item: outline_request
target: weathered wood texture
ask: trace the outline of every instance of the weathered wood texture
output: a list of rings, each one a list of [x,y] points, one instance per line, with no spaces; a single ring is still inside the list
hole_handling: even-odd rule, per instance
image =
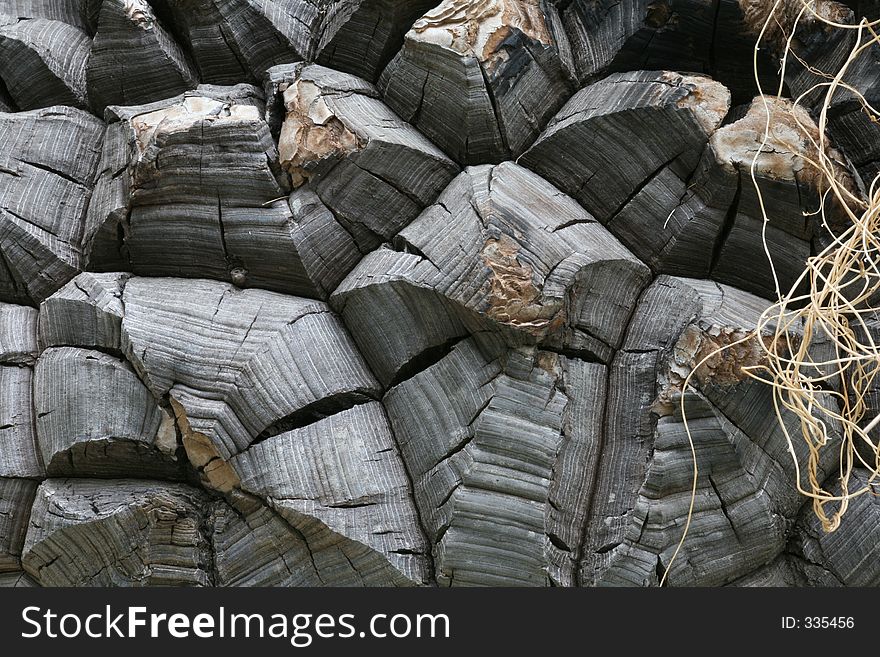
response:
[[[0,574],[9,575],[21,569],[21,556],[28,524],[31,507],[34,499],[37,483],[33,480],[3,477],[0,480]]]
[[[746,336],[765,305],[760,299],[726,286],[710,282],[660,276],[642,298],[622,348],[611,367],[603,444],[582,556],[582,582],[588,584],[656,584],[678,541],[688,510],[692,477],[691,454],[679,409],[682,383],[693,367],[714,349]],[[673,562],[669,582],[715,585],[730,581],[778,555],[786,544],[787,520],[795,517],[803,501],[792,485],[794,467],[782,429],[777,423],[769,388],[745,378],[738,368],[758,362],[755,344],[745,343],[704,364],[694,378],[695,389],[686,391],[685,403],[700,470],[691,537],[683,546],[683,559]],[[830,450],[821,466],[826,475],[833,471],[836,455]],[[785,425],[795,436],[797,420],[789,416]],[[803,465],[806,447],[796,444],[798,458]]]
[[[213,84],[234,84],[240,82],[258,82],[270,66],[314,58],[320,37],[323,15],[331,4],[323,0],[201,0],[196,3],[185,0],[161,0],[161,5],[192,53],[201,81]]]
[[[385,411],[377,401],[357,405],[311,424],[268,438],[232,459],[231,464],[241,477],[241,490],[263,497],[272,509],[302,536],[312,554],[319,579],[327,583],[392,585],[423,584],[429,577],[424,542],[406,473],[397,451]]]
[[[768,4],[737,0],[593,1],[581,0],[198,0],[7,0],[0,12],[0,230],[0,585],[375,586],[498,586],[657,585],[681,537],[689,508],[693,468],[681,406],[683,381],[706,355],[747,335],[776,292],[760,236],[765,231],[783,291],[828,235],[810,214],[818,203],[814,148],[795,123],[815,132],[813,117],[784,98],[768,98],[770,137],[754,168],[770,223],[765,226],[749,171],[768,117],[750,79],[754,30]],[[759,362],[755,343],[745,342],[701,365],[683,399],[700,471],[690,532],[669,572],[670,585],[878,585],[876,497],[860,496],[834,534],[824,534],[794,484],[795,466],[768,388],[747,378],[741,368]],[[845,93],[828,113],[841,179],[855,191],[878,170],[876,128]],[[844,44],[809,26],[797,54],[814,65],[833,66]],[[858,61],[847,80],[875,99],[879,64],[873,51]],[[790,69],[782,94],[801,93],[813,81],[799,63]],[[839,490],[833,443],[819,469],[828,491]],[[775,34],[759,53],[759,76],[774,72]],[[880,391],[869,390],[867,419],[880,412]],[[834,3],[824,3],[848,22],[856,16]],[[790,435],[799,435],[795,418],[783,416]],[[805,447],[794,441],[794,457],[803,465]]]
[[[204,492],[188,486],[141,480],[119,480],[110,488],[104,480],[88,479],[48,479],[38,487],[21,558],[24,570],[42,586],[117,586],[178,585],[202,586],[211,584],[210,561],[210,537],[206,514],[209,499]]]
[[[298,188],[307,181],[342,226],[351,233],[359,249],[366,252],[392,237],[412,220],[426,205],[431,204],[458,171],[458,167],[414,128],[402,120],[381,101],[377,90],[360,78],[315,65],[295,65],[271,70],[269,76],[280,98],[268,100],[271,107],[283,103],[284,117],[279,136],[279,161],[290,175],[293,187]]]
[[[403,48],[382,74],[380,87],[389,106],[436,143],[458,162],[465,164],[497,162],[520,155],[573,90],[570,75],[560,56],[549,25],[538,0],[493,0],[475,3],[462,0],[446,0],[415,23],[406,36]]]
[[[634,0],[630,2],[616,2],[612,0],[558,0],[553,3],[559,8],[560,22],[567,37],[574,67],[581,80],[587,81],[610,72],[646,69],[667,69],[693,72],[710,76],[726,85],[732,92],[735,104],[748,102],[757,92],[752,65],[754,41],[748,30],[740,0]],[[764,89],[774,88],[775,67],[766,52],[758,52],[758,73]]]
[[[349,324],[364,355],[386,383],[421,354],[461,334],[463,328],[495,330],[511,344],[537,343],[606,360],[620,342],[625,323],[642,287],[647,283],[649,272],[582,208],[539,177],[511,162],[492,167],[487,165],[467,169],[441,195],[437,202],[395,238],[396,250],[382,249],[367,256],[340,286],[330,300]],[[390,314],[402,295],[406,295],[403,314]],[[420,330],[413,334],[404,321],[411,316]],[[389,320],[367,321],[366,313],[377,313]],[[412,289],[398,292],[403,285]]]
[[[615,74],[582,90],[564,107],[521,161],[573,195],[655,272],[694,277],[710,277],[771,299],[780,291],[786,292],[801,274],[813,240],[823,232],[816,214],[819,206],[818,174],[808,162],[818,159],[811,140],[819,132],[810,116],[802,109],[792,110],[791,102],[782,98],[755,99],[739,120],[720,126],[729,106],[727,89],[708,79],[667,73]],[[763,252],[763,236],[774,262],[776,281],[767,261],[755,262],[755,254]],[[770,133],[752,177],[752,167],[769,119]],[[620,136],[624,130],[634,135],[623,149]],[[840,179],[854,189],[849,174],[841,169]],[[836,211],[829,203],[829,219],[833,221]],[[660,128],[672,121],[677,129]],[[761,199],[755,189],[755,182],[761,187]],[[833,151],[828,154],[840,161],[840,155]]]
[[[808,11],[799,21],[798,38],[794,40],[786,71],[786,81],[794,98],[803,95],[807,104],[815,106],[825,94],[824,87],[812,88],[827,83],[827,78],[818,72],[836,73],[857,42],[857,30],[829,30]],[[828,110],[828,130],[830,135],[851,161],[867,187],[880,172],[880,127],[872,111],[866,111],[850,90],[842,88],[834,96]],[[876,74],[880,58],[880,46],[875,45],[863,51],[848,69],[841,81],[858,91],[873,108],[880,106],[880,77]],[[818,11],[829,20],[854,26],[863,17],[876,21],[880,15],[876,0],[846,4],[827,0],[818,4]],[[785,0],[781,5],[780,20],[772,25],[766,36],[764,45],[778,56],[785,46],[786,37],[801,10],[801,3]],[[766,19],[767,7],[754,0],[737,0],[745,8],[752,37],[758,34]],[[870,33],[865,30],[861,43],[870,40]]]
[[[83,111],[67,107],[54,107],[26,112],[0,114],[0,209],[0,300],[28,304],[38,303],[53,293],[79,272],[81,264],[81,247],[85,218],[104,133],[104,124]]]
[[[35,368],[34,389],[37,437],[48,476],[86,476],[97,477],[120,476],[137,472],[140,476],[180,478],[184,476],[183,463],[176,458],[178,443],[172,417],[161,409],[130,366],[113,356],[89,350],[63,347],[44,350]]]
[[[59,105],[68,105],[84,109],[88,107],[86,84],[86,69],[91,47],[91,41],[85,32],[66,23],[38,18],[22,20],[0,14],[0,74],[10,94],[19,108],[24,110]]]
[[[404,35],[418,18],[441,2],[439,0],[346,0],[332,4],[322,26],[317,62],[328,67],[353,74],[372,82],[376,81],[384,67],[399,50],[403,42]]]
[[[328,218],[319,216],[314,222],[298,222],[286,203],[267,203],[285,196],[290,187],[278,163],[277,149],[263,117],[262,94],[252,86],[216,87],[203,85],[178,97],[145,106],[115,107],[107,111],[110,123],[102,154],[101,171],[89,209],[85,240],[86,261],[91,269],[110,271],[122,269],[145,275],[208,276],[230,281],[241,287],[260,287],[317,296],[316,288],[333,284],[325,280],[314,252],[315,233],[334,232]],[[306,251],[302,258],[289,258],[289,249]],[[305,270],[311,264],[317,271]]]
[[[24,18],[39,18],[56,21],[60,21],[79,28],[93,34],[94,30],[90,28],[89,10],[96,0],[3,0],[3,13],[9,16]]]
[[[221,282],[133,278],[127,282],[123,297],[126,312],[122,320],[122,350],[155,396],[161,399],[167,396],[178,405],[178,421],[183,413],[191,430],[209,436],[214,447],[227,457],[246,448],[257,437],[271,435],[333,410],[379,395],[379,388],[338,318],[321,302],[257,290],[240,290]]]
[[[107,105],[131,105],[160,100],[177,94],[197,85],[197,77],[185,53],[158,21],[150,5],[144,0],[103,0],[100,4],[98,31],[94,38],[86,75],[90,103],[101,114]]]

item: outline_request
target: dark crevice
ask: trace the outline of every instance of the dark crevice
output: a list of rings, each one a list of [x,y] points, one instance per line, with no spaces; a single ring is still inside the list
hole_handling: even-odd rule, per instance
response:
[[[117,222],[116,227],[116,234],[117,250],[120,258],[124,259],[128,265],[128,269],[131,270],[131,256],[130,251],[126,243],[126,225],[130,227],[131,218],[130,217],[131,210],[129,210],[124,221]]]
[[[359,221],[353,220],[347,217],[341,213],[326,206],[330,210],[339,226],[348,233],[359,252],[364,256],[372,252],[375,248],[368,245],[364,246],[357,236],[353,225],[357,225],[359,230],[367,234],[377,247],[386,241],[385,237],[377,233],[370,228]]]
[[[53,174],[68,181],[80,187],[88,187],[84,183],[78,180],[69,174],[44,164],[24,160],[20,160],[21,164],[26,164],[37,169]]]
[[[24,281],[20,280],[19,274],[10,267],[5,254],[2,248],[0,248],[0,274],[4,274],[3,280],[11,282],[12,286],[12,299],[32,305],[38,306],[30,296]]]
[[[610,395],[613,368],[610,364],[626,343],[635,315],[652,283],[648,281],[643,287],[623,324],[624,328],[621,335],[620,344],[614,347],[614,354],[606,367],[605,374],[604,399],[602,405],[600,428],[596,441],[596,458],[589,476],[589,488],[584,507],[583,521],[580,530],[579,541],[576,552],[574,578],[576,586],[584,586],[582,563],[586,546],[592,511],[594,506],[600,474],[602,470],[604,451],[608,429]],[[635,350],[627,350],[627,353],[656,353],[656,350],[646,350],[642,352]]]
[[[425,92],[429,76],[429,73],[426,72],[421,88],[419,102],[415,111],[409,120],[410,124],[417,126],[420,119],[424,104]]]
[[[575,585],[584,587],[582,563],[586,546],[592,513],[594,507],[598,484],[603,462],[603,456],[608,428],[609,403],[612,372],[613,367],[607,367],[605,374],[605,395],[602,406],[601,428],[596,439],[596,457],[594,466],[588,476],[589,488],[584,507],[583,521],[580,530],[580,539],[575,562],[577,566],[574,573]],[[628,332],[632,317],[630,317],[626,327]]]
[[[63,242],[67,243],[67,241],[61,238],[53,231],[15,212],[8,208],[2,208],[1,211],[35,228],[40,231],[48,234]],[[33,257],[32,253],[29,251],[27,252]]]
[[[742,174],[738,174],[737,179],[737,187],[730,205],[726,214],[720,231],[713,246],[711,262],[709,271],[711,276],[720,260],[723,248],[734,226],[738,212],[742,191]]]
[[[484,87],[496,121],[498,131],[505,154],[502,159],[510,159],[512,155],[507,138],[503,119],[500,110],[498,106],[498,102],[487,72],[482,62],[478,60],[477,63],[484,82]],[[467,142],[466,140],[465,159],[470,161],[471,157],[467,150]]]
[[[738,541],[742,543],[742,541],[736,526],[732,520],[729,514],[724,500],[712,476],[708,474],[707,478],[715,494],[719,501],[721,511],[730,525],[732,530]]]
[[[657,560],[655,566],[655,573],[659,587],[660,582],[664,581],[664,577],[666,573],[666,569],[663,564],[661,557],[657,554]],[[668,587],[668,580],[663,584]]]
[[[377,502],[373,501],[368,501],[364,502],[358,501],[351,500],[329,504],[325,505],[329,508],[341,508],[346,509],[370,507],[371,506],[376,506]]]
[[[470,427],[475,423],[480,416],[486,409],[490,405],[494,398],[494,394],[487,396],[487,398],[474,413],[469,421],[467,426]],[[493,382],[497,376],[502,376],[503,372],[493,378]],[[491,381],[486,383],[487,385],[492,382]]]
[[[583,362],[605,365],[609,364],[594,353],[588,350],[574,349],[566,347],[557,347],[553,346],[539,345],[540,350],[553,353],[569,359],[579,360]]]
[[[565,552],[571,553],[573,550],[563,541],[555,534],[551,532],[547,534],[548,538],[553,546]]]
[[[242,82],[256,82],[249,66],[244,62],[242,53],[241,53],[237,44],[229,38],[226,32],[226,25],[222,24],[218,26],[218,31],[228,50],[232,54],[243,73],[248,79]],[[205,79],[205,75],[199,66],[200,79]],[[197,63],[200,58],[195,58]]]
[[[565,222],[552,229],[551,233],[556,233],[556,232],[575,225],[586,224],[594,224],[599,223],[593,218],[586,219],[573,219]]]
[[[399,234],[392,239],[391,244],[395,251],[415,255],[431,263],[436,269],[440,270],[436,263],[421,250],[409,241]]]
[[[396,386],[426,370],[440,361],[451,352],[456,345],[468,337],[466,336],[457,336],[450,339],[443,343],[429,347],[411,359],[399,368],[393,379],[388,385],[388,389]]]
[[[606,554],[610,552],[618,547],[623,543],[620,542],[615,542],[602,546],[593,552],[596,554]]]
[[[356,160],[353,158],[349,160],[355,167],[391,188],[399,194],[405,197],[417,206],[420,210],[426,207],[425,203],[414,194],[408,190],[402,189],[392,181],[380,174],[372,170],[370,170],[359,165]]]
[[[453,486],[452,486],[445,496],[437,503],[435,508],[439,509],[445,505],[452,497],[457,490],[461,487],[462,483],[460,481]]]
[[[366,391],[349,391],[340,393],[312,402],[274,423],[262,431],[251,444],[251,447],[267,439],[292,430],[303,428],[321,421],[331,416],[348,410],[356,406],[365,404],[376,400]]]
[[[713,6],[711,9],[713,15],[712,22],[712,31],[710,41],[708,56],[708,73],[713,79],[717,79],[716,71],[717,67],[716,60],[716,52],[721,6],[721,0],[713,0]]]
[[[71,344],[63,343],[57,344],[53,343],[45,346],[44,352],[50,349],[70,348],[85,351],[96,351],[111,357],[124,363],[129,364],[123,352],[118,349],[110,347],[98,345],[92,345],[84,346],[81,344]],[[86,359],[94,359],[96,358],[87,356]]]
[[[431,467],[435,467],[441,463],[451,458],[455,455],[463,451],[474,439],[474,435],[472,433],[465,438],[465,439],[449,448]]]

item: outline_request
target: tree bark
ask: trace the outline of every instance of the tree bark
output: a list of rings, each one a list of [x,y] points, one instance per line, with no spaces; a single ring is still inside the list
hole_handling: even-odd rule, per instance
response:
[[[752,333],[767,307],[848,219],[832,206],[827,226],[815,218],[822,183],[809,163],[817,159],[816,95],[792,102],[818,80],[806,65],[833,69],[850,41],[807,20],[779,96],[757,99],[751,56],[768,4],[741,0],[600,1],[572,0],[200,0],[9,0],[0,26],[0,586],[657,586],[664,575],[675,586],[872,586],[880,583],[876,496],[855,498],[836,533],[826,534],[795,481],[807,458],[796,416],[776,417],[771,389],[742,371],[763,361]],[[843,185],[858,196],[880,170],[880,129],[850,93],[841,92],[828,110],[829,156]],[[779,47],[796,5],[787,3],[758,54],[758,81],[775,95]],[[817,475],[827,491],[839,491],[841,427],[832,422]],[[876,48],[856,61],[845,80],[879,105]],[[873,1],[822,6],[847,23],[879,14]],[[691,504],[692,457],[683,404],[699,470],[689,531],[674,562]],[[880,411],[880,386],[868,390],[866,422]],[[816,334],[811,353],[826,361],[834,343]],[[843,384],[830,380],[818,397],[830,405]],[[863,328],[876,340],[877,320]]]

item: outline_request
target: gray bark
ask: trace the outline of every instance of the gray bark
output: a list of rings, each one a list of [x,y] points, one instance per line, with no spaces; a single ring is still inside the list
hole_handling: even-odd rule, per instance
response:
[[[328,3],[321,0],[206,0],[194,6],[185,0],[163,0],[170,16],[193,54],[201,81],[213,84],[234,84],[238,82],[255,82],[261,79],[266,70],[275,65],[310,59],[315,55],[322,15]]]
[[[94,38],[86,74],[90,103],[101,114],[107,105],[135,105],[163,99],[180,93],[197,85],[197,78],[183,50],[157,20],[151,7],[145,0],[104,0],[100,5],[98,30]]]
[[[819,182],[807,163],[816,153],[792,121],[816,130],[807,111],[792,115],[790,100],[770,98],[771,139],[755,168],[770,222],[765,228],[749,172],[765,126],[762,101],[752,103],[751,50],[758,5],[737,0],[671,0],[667,2],[308,0],[8,0],[0,31],[0,586],[509,586],[658,585],[688,518],[693,470],[681,394],[699,468],[691,527],[667,580],[670,585],[807,586],[878,585],[876,496],[854,499],[837,532],[827,535],[795,485],[794,458],[805,464],[796,417],[775,418],[771,391],[741,370],[761,360],[753,340],[708,360],[683,394],[683,382],[703,357],[748,335],[776,292],[760,239],[764,228],[783,290],[846,219],[833,207],[827,228],[813,218]],[[828,117],[843,184],[858,192],[877,169],[876,128],[846,93],[838,95]],[[796,51],[804,61],[831,68],[847,45],[809,26]],[[827,491],[839,491],[838,428],[835,424],[818,473]],[[876,52],[859,60],[847,80],[876,101]],[[791,69],[782,93],[800,93],[813,79],[799,64]],[[827,359],[835,347],[820,331],[810,353]],[[880,411],[876,385],[867,392],[865,423]],[[773,72],[773,43],[761,49],[760,76]],[[832,379],[821,400],[845,390]]]
[[[82,111],[64,106],[25,112],[0,114],[0,139],[4,144],[0,159],[0,300],[28,304],[38,303],[60,288],[80,271],[83,225],[104,131],[103,123]]]
[[[334,214],[338,222],[350,232],[361,250],[365,252],[391,238],[417,216],[422,209],[433,201],[458,171],[458,167],[416,130],[402,120],[381,101],[375,87],[356,77],[314,65],[295,65],[271,70],[270,79],[279,99],[268,99],[269,108],[283,104],[285,115],[279,134],[279,161],[290,174],[295,189],[306,182]]]
[[[495,162],[518,157],[534,139],[552,115],[572,93],[572,83],[551,30],[552,23],[535,0],[500,0],[496,2],[474,4],[460,0],[446,0],[415,23],[406,36],[403,48],[383,73],[379,85],[389,106],[433,141],[458,162],[465,164]]]
[[[440,3],[440,0],[346,0],[334,3],[322,25],[317,62],[328,67],[353,74],[372,82],[376,81],[383,68],[401,47],[405,33],[420,16]]]
[[[63,22],[37,18],[20,20],[0,13],[0,75],[15,103],[22,110],[34,109],[56,105],[67,105],[84,109],[89,106],[86,87],[86,68],[90,54],[91,42],[87,34],[79,29]]]
[[[210,535],[204,512],[209,500],[203,491],[187,486],[142,480],[118,480],[113,488],[107,488],[105,481],[93,479],[48,479],[38,487],[22,555],[22,564],[26,572],[44,586],[187,586],[205,586],[211,583],[210,560]]]

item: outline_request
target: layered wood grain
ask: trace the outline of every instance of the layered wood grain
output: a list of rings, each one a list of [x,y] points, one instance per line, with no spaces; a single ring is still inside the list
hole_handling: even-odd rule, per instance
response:
[[[699,468],[690,531],[666,578],[674,586],[876,586],[877,497],[854,499],[840,529],[826,535],[794,482],[806,456],[795,417],[777,421],[770,389],[748,378],[742,367],[760,364],[760,351],[747,337],[776,291],[791,286],[806,259],[846,223],[833,206],[826,227],[813,215],[823,189],[814,169],[817,118],[784,98],[755,99],[751,48],[767,4],[748,1],[424,0],[6,0],[0,15],[0,586],[656,586],[669,566],[688,518],[693,472],[691,441]],[[839,179],[855,194],[864,193],[877,169],[876,125],[848,91],[837,96],[827,118]],[[830,38],[808,19],[781,92],[800,95],[818,80],[808,66],[833,67],[853,37]],[[780,21],[758,53],[759,78],[767,91],[794,7],[784,2]],[[871,50],[854,63],[846,82],[875,100],[877,61]],[[827,490],[840,491],[834,423],[819,474]],[[821,8],[852,24],[858,15],[830,1]],[[879,412],[876,385],[868,391],[866,422]],[[833,348],[826,338],[814,336],[817,356]],[[775,263],[775,280],[765,257],[762,234]],[[830,380],[823,401],[844,389]],[[854,483],[868,484],[868,472],[857,468]]]

